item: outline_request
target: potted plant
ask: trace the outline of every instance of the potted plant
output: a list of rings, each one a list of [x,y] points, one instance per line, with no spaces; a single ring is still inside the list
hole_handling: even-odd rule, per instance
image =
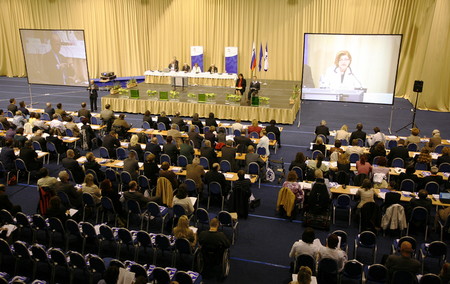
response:
[[[111,87],[110,91],[110,95],[111,94],[113,95],[118,93],[120,88],[121,88],[121,86],[119,82],[117,82]]]
[[[127,88],[131,88],[137,86],[137,81],[134,77],[130,77],[132,78],[128,81],[127,82]]]
[[[298,85],[294,85],[294,89],[289,101],[289,104],[292,105],[294,104],[296,99],[300,92],[300,87],[299,89]]]
[[[169,93],[170,97],[170,101],[179,101],[179,92],[175,91],[170,91]]]
[[[191,93],[189,93],[188,96],[188,101],[192,103],[196,103],[198,101],[197,96],[197,94]]]
[[[269,103],[270,99],[269,97],[264,97],[260,96],[259,98],[259,102],[261,107],[269,107]]]
[[[147,90],[147,92],[149,100],[153,100],[154,101],[158,100],[158,93],[155,89],[155,91]]]
[[[123,97],[128,97],[127,95],[129,91],[127,90],[129,89],[123,88],[119,88],[118,91],[119,95],[121,95]]]
[[[216,102],[215,99],[216,98],[216,94],[214,93],[206,93],[205,95],[206,99],[206,103],[213,104],[217,103]]]
[[[226,94],[226,104],[233,105],[239,105],[240,103],[241,97],[240,95],[232,94]]]

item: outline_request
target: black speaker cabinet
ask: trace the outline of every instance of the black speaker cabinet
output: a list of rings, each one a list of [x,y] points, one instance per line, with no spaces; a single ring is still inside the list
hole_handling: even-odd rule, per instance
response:
[[[422,92],[423,86],[423,81],[419,81],[417,79],[414,83],[414,87],[413,88],[414,92],[420,92],[418,93]]]

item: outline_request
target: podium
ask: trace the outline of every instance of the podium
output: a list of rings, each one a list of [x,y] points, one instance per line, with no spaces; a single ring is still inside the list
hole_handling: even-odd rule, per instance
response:
[[[182,87],[184,90],[184,87],[188,85],[188,77],[174,76],[172,76],[171,79],[171,86],[175,88],[174,89],[177,87]]]
[[[334,90],[330,89],[308,88],[302,88],[302,99],[309,100],[339,101],[358,102],[363,102],[365,90]]]

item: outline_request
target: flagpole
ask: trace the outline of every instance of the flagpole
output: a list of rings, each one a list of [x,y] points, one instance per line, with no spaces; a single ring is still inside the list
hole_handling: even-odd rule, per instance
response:
[[[267,85],[266,81],[266,77],[267,71],[265,73],[265,81],[263,85]]]

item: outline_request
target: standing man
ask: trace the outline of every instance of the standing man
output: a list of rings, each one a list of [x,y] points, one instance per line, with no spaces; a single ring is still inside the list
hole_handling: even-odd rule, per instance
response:
[[[94,83],[94,79],[90,81],[90,86],[88,87],[89,93],[90,102],[91,112],[97,112],[97,102],[99,86]]]
[[[178,72],[179,68],[178,67],[178,61],[172,60],[172,61],[169,65],[168,67],[170,71]]]
[[[248,94],[248,101],[250,101],[252,96],[257,95],[259,90],[260,90],[260,84],[257,80],[257,77],[255,76],[253,76],[253,79],[250,85],[250,90]]]

